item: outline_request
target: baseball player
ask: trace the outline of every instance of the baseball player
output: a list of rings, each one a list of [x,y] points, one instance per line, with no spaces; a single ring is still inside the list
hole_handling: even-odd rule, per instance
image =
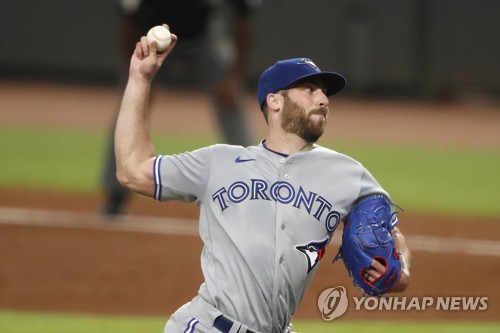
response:
[[[332,72],[323,72],[308,58],[299,58],[279,61],[262,73],[258,88],[258,99],[268,127],[267,137],[257,145],[247,147],[219,144],[176,155],[158,155],[151,142],[147,124],[149,95],[153,77],[175,46],[178,37],[174,34],[170,48],[157,55],[155,42],[149,47],[144,36],[137,44],[131,60],[128,83],[124,93],[115,134],[118,180],[132,190],[161,201],[174,199],[198,203],[200,210],[199,232],[204,244],[201,261],[205,281],[196,296],[172,315],[164,328],[166,333],[217,332],[291,332],[291,319],[316,271],[334,232],[359,199],[374,194],[386,198],[390,197],[366,169],[352,158],[315,144],[324,131],[329,113],[329,97],[341,90],[346,83],[342,76]],[[403,291],[409,283],[409,252],[397,224],[396,214],[390,214],[389,225],[401,258],[402,270],[392,291]],[[365,271],[367,281],[375,281],[386,272],[383,265],[375,260]]]

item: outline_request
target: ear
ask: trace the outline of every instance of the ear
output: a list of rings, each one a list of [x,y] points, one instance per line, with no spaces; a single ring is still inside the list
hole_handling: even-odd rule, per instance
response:
[[[273,93],[271,93],[267,95],[266,100],[268,107],[268,109],[277,110],[278,110],[282,107],[283,97],[281,94]]]

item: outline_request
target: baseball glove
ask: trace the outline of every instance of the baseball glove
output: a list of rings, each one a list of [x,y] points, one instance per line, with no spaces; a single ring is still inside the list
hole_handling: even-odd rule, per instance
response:
[[[391,204],[383,195],[372,195],[364,198],[354,206],[344,224],[342,243],[334,261],[341,257],[353,281],[354,285],[362,289],[364,293],[373,296],[379,296],[390,291],[398,282],[401,275],[401,264],[399,258],[399,253],[396,248],[391,232],[391,221],[392,217]],[[372,282],[368,280],[367,270],[372,264],[372,258],[378,261],[387,268],[379,278]]]

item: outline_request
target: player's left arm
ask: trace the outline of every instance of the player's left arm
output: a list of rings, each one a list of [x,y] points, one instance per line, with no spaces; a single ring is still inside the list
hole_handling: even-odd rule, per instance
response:
[[[392,234],[394,241],[396,249],[400,254],[401,271],[401,275],[398,284],[394,286],[391,292],[403,292],[408,286],[410,282],[411,256],[410,251],[406,243],[405,237],[398,227],[394,227],[392,230]],[[369,274],[368,280],[373,282],[382,276],[386,272],[386,267],[379,263],[377,260],[373,259],[371,267],[367,271]]]
[[[401,275],[398,282],[390,292],[403,292],[408,286],[410,282],[411,254],[408,247],[404,236],[398,227],[394,227],[392,230],[392,236],[394,240],[396,250],[400,253]],[[367,269],[368,277],[367,277],[369,281],[373,282],[380,278],[386,271],[386,267],[373,258],[371,267]]]

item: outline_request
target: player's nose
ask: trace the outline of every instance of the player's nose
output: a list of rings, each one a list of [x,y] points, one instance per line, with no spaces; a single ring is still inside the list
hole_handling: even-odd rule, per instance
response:
[[[325,92],[322,90],[318,90],[317,99],[317,105],[323,108],[326,108],[327,110],[329,103],[329,99]]]

